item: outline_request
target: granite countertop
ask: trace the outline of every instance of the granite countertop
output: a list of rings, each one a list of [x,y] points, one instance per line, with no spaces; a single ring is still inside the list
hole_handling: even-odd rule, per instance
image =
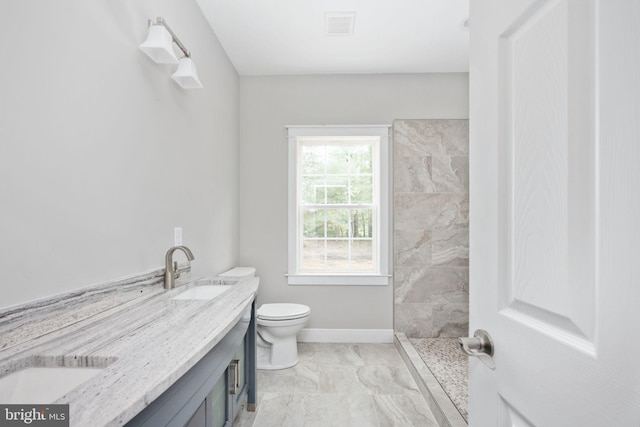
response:
[[[236,283],[226,292],[210,300],[172,300],[174,296],[195,285],[195,280],[168,292],[152,280],[154,286],[128,287],[128,297],[123,297],[123,286],[117,291],[112,287],[107,291],[94,290],[59,299],[55,304],[41,304],[30,309],[28,317],[24,311],[0,313],[0,331],[2,338],[0,349],[0,376],[27,366],[72,366],[105,367],[97,375],[53,403],[68,403],[70,407],[70,426],[121,426],[143,410],[199,361],[235,326],[254,300],[258,289],[259,278],[255,277]],[[48,402],[28,402],[36,405]]]

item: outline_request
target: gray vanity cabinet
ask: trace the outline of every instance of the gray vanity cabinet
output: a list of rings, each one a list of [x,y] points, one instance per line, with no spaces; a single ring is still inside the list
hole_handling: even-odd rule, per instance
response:
[[[255,301],[251,308],[251,319],[241,319],[223,339],[199,362],[158,398],[128,423],[125,427],[230,427],[246,397],[248,409],[255,410],[256,399],[255,328]]]
[[[209,394],[184,427],[229,427],[239,412],[246,397],[249,385],[247,380],[249,376],[247,371],[250,364],[246,361],[246,355],[249,354],[248,348],[250,335],[246,334],[244,339],[237,349],[224,374],[218,380]]]
[[[218,381],[210,393],[201,404],[184,427],[227,427],[231,425],[234,418],[229,416],[230,412],[228,409],[229,400],[228,387],[228,375],[223,375]]]

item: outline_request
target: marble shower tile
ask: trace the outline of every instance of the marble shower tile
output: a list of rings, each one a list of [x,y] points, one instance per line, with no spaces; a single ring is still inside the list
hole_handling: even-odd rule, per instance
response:
[[[408,427],[413,427],[417,426],[426,427],[438,427],[438,423],[421,395],[375,395],[374,397],[376,412],[381,426]]]
[[[449,303],[451,304],[434,305],[432,309],[432,323],[433,327],[431,337],[460,337],[469,335],[469,303]]]
[[[443,147],[442,138],[442,134],[435,132],[423,132],[423,130],[429,127],[425,120],[395,120],[393,124],[393,132],[394,158],[407,157],[425,157],[434,154],[441,153]]]
[[[396,158],[394,162],[394,192],[399,193],[467,193],[469,188],[469,163],[468,156],[453,156],[435,155],[424,157],[404,157]]]
[[[432,237],[431,242],[431,264],[434,266],[469,266],[469,229],[453,229],[451,230],[434,230],[431,234]]]
[[[394,195],[394,230],[423,229],[433,230],[455,228],[468,228],[469,200],[468,194],[456,194],[446,193],[422,194],[400,193]]]
[[[446,193],[467,193],[469,190],[469,163],[468,156],[432,156],[430,164],[430,182],[436,190],[433,192]]]
[[[465,290],[469,280],[467,267],[396,267],[394,277],[394,299],[396,303],[424,303],[437,304],[460,303],[468,303],[468,294]]]
[[[427,303],[396,303],[394,306],[394,331],[403,332],[408,337],[430,337],[433,329],[432,316],[432,305]]]
[[[397,230],[394,234],[394,260],[395,266],[426,266],[431,265],[431,231],[427,230]]]
[[[448,324],[442,312],[448,310],[455,316],[452,304],[468,304],[468,276],[469,142],[469,131],[468,120],[398,120],[394,121],[394,300],[394,328],[411,336],[428,337],[451,330],[459,329],[460,318],[452,318]],[[435,309],[442,317],[435,326]]]
[[[394,157],[404,157],[438,155],[464,156],[469,154],[469,131],[468,120],[441,120],[425,119],[423,120],[395,120],[393,124],[394,132]]]
[[[407,192],[414,193],[432,193],[437,192],[436,184],[432,178],[432,157],[404,157],[396,158],[394,162],[394,192],[399,193]]]

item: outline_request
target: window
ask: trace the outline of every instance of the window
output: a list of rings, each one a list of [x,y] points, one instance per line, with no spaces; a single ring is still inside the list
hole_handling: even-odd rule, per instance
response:
[[[389,126],[289,126],[288,130],[289,148],[289,284],[370,285],[388,285],[388,144]]]

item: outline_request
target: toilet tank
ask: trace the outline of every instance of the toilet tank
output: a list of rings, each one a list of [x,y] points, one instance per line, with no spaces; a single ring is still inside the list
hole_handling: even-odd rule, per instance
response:
[[[236,267],[219,275],[219,276],[227,279],[238,280],[246,279],[247,278],[254,277],[256,269],[253,267]]]

